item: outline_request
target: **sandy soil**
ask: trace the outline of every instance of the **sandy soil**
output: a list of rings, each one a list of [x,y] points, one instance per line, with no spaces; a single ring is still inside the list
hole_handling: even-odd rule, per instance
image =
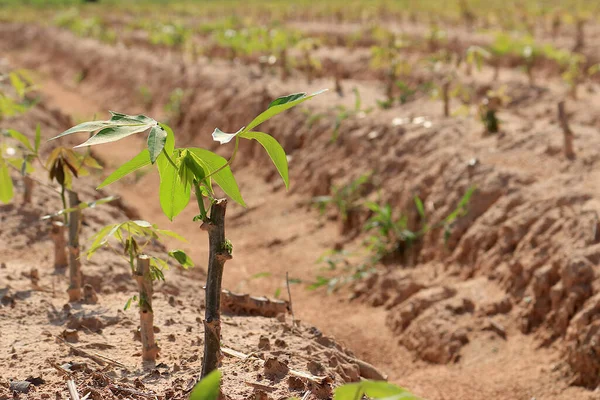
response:
[[[424,97],[392,110],[377,110],[364,117],[344,121],[342,137],[334,144],[330,144],[331,124],[327,117],[309,129],[302,112],[293,112],[264,126],[278,137],[291,155],[292,192],[286,194],[255,147],[244,148],[236,170],[249,209],[230,206],[228,236],[234,244],[234,260],[227,264],[225,287],[258,295],[273,295],[283,284],[285,273],[310,282],[318,271],[314,259],[331,247],[359,248],[361,239],[340,235],[337,222],[322,219],[307,204],[314,193],[330,189],[324,182],[344,183],[366,170],[374,170],[384,191],[383,199],[408,215],[412,224],[420,223],[411,203],[415,193],[425,200],[432,223],[450,212],[466,188],[474,184],[478,189],[467,216],[455,225],[447,247],[442,246],[440,231],[432,231],[414,253],[414,265],[390,264],[368,279],[332,295],[293,285],[293,303],[297,318],[317,327],[390,375],[390,379],[429,399],[589,399],[596,398],[600,360],[595,356],[598,301],[596,225],[599,194],[597,188],[597,119],[587,111],[600,101],[595,85],[568,105],[572,129],[576,134],[576,160],[566,160],[561,153],[562,135],[556,120],[556,101],[563,96],[563,86],[551,79],[542,88],[529,86],[521,73],[503,69],[499,84],[507,85],[512,101],[501,111],[502,135],[485,137],[475,116],[443,118],[440,104]],[[2,32],[11,63],[39,71],[46,103],[77,119],[100,115],[108,108],[131,113],[144,110],[135,89],[146,83],[156,96],[152,115],[157,115],[171,90],[181,85],[190,89],[182,115],[172,121],[182,143],[210,146],[209,134],[215,126],[234,132],[276,95],[328,86],[328,80],[316,80],[308,89],[302,81],[281,82],[269,77],[257,77],[252,67],[208,64],[185,65],[183,74],[179,59],[158,59],[143,49],[127,59],[116,49],[54,30],[9,26]],[[156,198],[158,186],[155,173],[113,187],[142,217],[179,232],[193,243],[186,248],[201,267],[207,257],[190,209],[171,225],[162,215]],[[177,272],[167,277],[182,299],[180,323],[192,326],[192,333],[161,326],[160,337],[178,333],[183,343],[194,341],[198,333],[196,298],[202,275],[194,271],[194,283]],[[236,335],[249,328],[253,336],[238,349],[251,352],[257,337],[269,332],[279,338],[287,325],[271,320],[253,323],[234,319],[241,332],[225,327]],[[144,143],[133,138],[125,144],[94,149],[109,169],[137,153]],[[383,96],[381,88],[369,81],[348,81],[347,87],[357,86],[367,107]],[[315,101],[309,112],[327,112],[332,104],[352,107],[352,96],[338,98],[333,94]],[[478,91],[491,86],[491,71],[486,70],[467,80]],[[124,295],[118,292],[102,294],[100,306],[117,310]],[[118,341],[131,335],[131,328],[120,323],[105,329]],[[66,349],[49,338],[44,349],[63,362]],[[179,361],[190,353],[166,349],[167,356]],[[20,277],[13,290],[23,290],[31,284],[27,277]],[[63,330],[66,316],[59,315],[52,336]],[[25,273],[29,270],[16,251],[11,258]],[[15,329],[15,314],[10,314],[2,331]],[[158,302],[168,311],[168,292],[160,293]],[[86,79],[75,86],[73,76],[85,69]],[[50,321],[39,308],[36,326]],[[313,357],[302,344],[291,352]],[[33,373],[18,364],[14,366],[21,376]],[[133,351],[123,362],[138,366]],[[421,116],[432,123],[429,129],[414,119]],[[51,302],[58,311],[65,301],[59,297]],[[99,340],[85,333],[85,346]],[[256,273],[269,272],[271,276],[252,280]],[[196,373],[197,360],[184,380]],[[89,270],[101,274],[101,267],[92,265]],[[106,354],[121,354],[117,346]],[[50,281],[50,270],[40,275]],[[33,327],[27,337],[40,333]],[[299,343],[311,338],[306,332]],[[375,200],[376,190],[367,195]]]

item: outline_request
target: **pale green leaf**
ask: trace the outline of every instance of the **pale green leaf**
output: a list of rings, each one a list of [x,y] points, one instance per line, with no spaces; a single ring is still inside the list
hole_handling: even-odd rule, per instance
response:
[[[137,225],[138,227],[147,228],[153,228],[156,226],[145,220],[132,220],[134,221],[130,221],[127,223]]]
[[[287,158],[284,150],[277,140],[265,133],[261,132],[245,132],[239,135],[243,138],[257,140],[265,149],[282,178],[285,184],[286,188],[289,188],[288,165]]]
[[[194,388],[190,396],[190,400],[215,400],[219,397],[221,372],[217,369],[210,373],[197,384]]]
[[[37,152],[39,149],[41,141],[41,129],[40,124],[37,124],[35,134],[35,145],[34,150],[37,154]]]
[[[221,188],[226,195],[244,207],[246,206],[238,187],[237,183],[229,166],[224,167],[227,163],[226,159],[214,153],[204,149],[198,148],[189,148],[188,151],[190,152],[206,165],[208,170],[209,174],[213,173],[212,178]],[[218,172],[213,172],[218,170]]]
[[[354,400],[361,399],[364,393],[361,383],[353,383],[351,384],[347,384],[337,387],[334,392],[333,400]]]
[[[8,167],[4,159],[0,156],[0,201],[4,203],[9,203],[12,199],[14,195],[13,184]]]
[[[117,141],[134,134],[146,131],[151,127],[147,124],[140,124],[136,125],[116,126],[110,126],[103,129],[83,143],[79,145],[75,146],[75,148],[108,143]]]
[[[154,164],[158,156],[162,151],[165,146],[167,136],[167,132],[163,128],[158,125],[156,125],[151,128],[147,141],[148,149],[149,150],[151,163]]]
[[[148,165],[151,163],[149,151],[148,149],[144,149],[137,155],[132,159],[128,161],[122,165],[105,179],[98,187],[97,189],[100,189],[123,178],[125,176],[135,171]]]
[[[101,247],[106,244],[108,239],[122,224],[112,224],[104,227],[92,237],[93,241],[87,253],[87,258],[90,259],[93,254]]]
[[[224,132],[217,128],[216,127],[212,134],[213,140],[219,142],[220,144],[224,144],[228,143],[237,135],[244,130],[244,127],[243,127],[235,133],[228,133]]]
[[[418,196],[415,196],[414,199],[415,204],[418,212],[421,218],[424,219],[425,219],[425,213],[424,206],[421,200]]]
[[[22,144],[28,149],[33,152],[35,150],[34,149],[29,140],[25,135],[17,131],[12,129],[8,129],[7,131],[10,136],[14,139],[18,141]]]
[[[92,121],[88,122],[85,122],[77,125],[48,140],[54,140],[59,138],[65,136],[75,133],[84,132],[94,132],[105,128],[113,124],[109,121]]]
[[[178,234],[170,230],[156,229],[157,234],[161,234],[178,240],[184,242],[188,242],[185,238]]]
[[[376,399],[397,395],[407,393],[406,390],[393,384],[383,381],[374,381],[367,380],[360,382],[363,388],[366,395],[372,398],[378,398]]]

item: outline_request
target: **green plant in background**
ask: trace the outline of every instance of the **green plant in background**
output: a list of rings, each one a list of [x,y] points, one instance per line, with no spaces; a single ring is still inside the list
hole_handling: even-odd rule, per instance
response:
[[[305,71],[308,84],[312,83],[314,76],[315,72],[321,70],[322,66],[320,60],[312,56],[313,52],[318,49],[321,45],[320,40],[313,38],[303,38],[297,42],[295,47],[301,52],[302,56],[302,65]]]
[[[70,148],[59,146],[52,151],[46,160],[45,167],[49,174],[49,180],[57,182],[61,188],[60,195],[63,207],[63,209],[67,209],[66,195],[66,191],[73,191],[72,183],[74,178],[86,176],[90,174],[90,169],[102,169],[102,167],[89,153],[83,154],[77,152]],[[64,214],[65,220],[65,224],[68,220],[67,214]]]
[[[154,98],[153,94],[151,90],[148,86],[143,85],[138,88],[138,93],[140,100],[145,108],[148,109],[152,108],[152,106],[154,102]],[[171,110],[164,110],[168,112]],[[166,104],[165,107],[167,107]]]
[[[193,220],[202,221],[202,227],[209,234],[209,249],[208,276],[206,287],[205,344],[202,376],[206,376],[220,365],[220,300],[222,275],[225,262],[232,258],[232,245],[225,237],[225,213],[227,201],[216,197],[214,185],[218,185],[226,195],[241,205],[245,204],[231,169],[241,139],[258,141],[266,150],[287,187],[289,186],[287,158],[282,147],[272,136],[254,129],[274,116],[316,96],[322,91],[310,95],[298,93],[275,99],[264,112],[260,114],[247,125],[234,133],[226,133],[216,128],[211,136],[222,145],[234,141],[234,149],[229,160],[203,148],[175,148],[175,136],[169,127],[143,115],[135,116],[112,112],[110,120],[85,122],[59,134],[56,138],[79,132],[95,133],[85,142],[77,147],[95,145],[117,141],[133,134],[148,132],[146,148],[107,177],[100,187],[106,186],[143,167],[151,164],[156,166],[160,177],[159,201],[166,216],[171,220],[184,210],[188,204],[193,189],[199,213]],[[205,197],[210,205],[210,214],[205,206]]]
[[[335,118],[331,141],[334,142],[338,139],[341,126],[344,121],[353,117],[359,117],[364,116],[372,111],[374,109],[372,107],[364,108],[363,110],[360,94],[357,88],[353,88],[353,92],[355,97],[355,103],[353,109],[349,109],[343,105],[336,106],[335,111]]]
[[[181,106],[185,96],[184,90],[180,88],[176,88],[170,93],[168,101],[163,108],[165,112],[168,116],[167,120],[171,123],[175,123],[180,120],[182,111]]]
[[[351,229],[354,221],[354,217],[363,205],[364,192],[371,178],[371,173],[366,173],[361,175],[357,178],[342,186],[332,186],[331,191],[331,195],[325,196],[320,196],[313,198],[313,205],[323,214],[329,206],[333,206],[336,210],[342,223],[342,232],[344,233]]]
[[[26,70],[20,69],[5,75],[0,75],[0,84],[6,82],[9,84],[0,86],[0,122],[5,118],[16,116],[25,112],[35,104],[36,100],[31,100],[27,98],[28,93],[37,90],[30,73]]]
[[[371,47],[371,54],[370,67],[379,70],[385,71],[385,89],[386,99],[377,103],[383,108],[390,108],[394,102],[394,89],[400,77],[407,77],[410,73],[413,67],[405,58],[401,57],[401,50],[406,47],[406,43],[397,37],[391,32],[383,30],[376,36],[379,45]]]
[[[485,128],[484,134],[494,134],[499,132],[500,128],[500,121],[497,116],[497,113],[503,105],[507,103],[510,99],[505,93],[505,88],[501,87],[500,89],[493,91],[494,90],[489,90],[479,106],[479,117]]]
[[[190,29],[181,23],[171,23],[167,24],[155,23],[150,26],[149,42],[154,45],[160,45],[168,47],[172,47],[180,49],[184,48],[191,35]]]
[[[438,25],[434,23],[430,27],[430,29],[426,36],[429,51],[433,53],[439,50],[447,41],[447,31],[440,29]]]
[[[498,33],[489,49],[492,56],[488,58],[491,65],[494,69],[494,74],[493,79],[498,81],[499,77],[499,72],[501,64],[501,60],[506,56],[513,50],[514,46],[513,41],[515,40],[511,36],[505,33]]]
[[[116,32],[107,26],[105,22],[96,16],[87,18],[81,16],[79,12],[76,8],[72,8],[58,14],[54,18],[53,22],[56,26],[67,29],[76,35],[82,37],[89,37],[108,43],[115,43],[117,38]]]
[[[395,216],[390,204],[380,204],[376,202],[368,202],[364,205],[372,212],[372,216],[368,219],[364,227],[365,232],[373,232],[366,241],[370,256],[369,263],[373,265],[382,262],[386,263],[399,258],[403,263],[407,262],[408,251],[432,229],[443,227],[444,231],[444,242],[448,239],[452,226],[458,218],[466,215],[470,199],[475,191],[475,187],[471,187],[465,193],[458,203],[455,209],[446,217],[436,224],[430,224],[427,220],[424,204],[417,195],[413,199],[415,207],[419,216],[419,226],[410,229],[407,215]]]
[[[349,258],[355,255],[344,250],[331,249],[327,251],[318,258],[316,262],[323,265],[321,274],[316,276],[316,280],[307,287],[308,290],[315,290],[322,287],[326,287],[328,294],[336,291],[340,288],[349,283],[363,279],[377,270],[374,267],[366,263],[362,263],[356,264],[349,261]]]
[[[466,52],[465,60],[467,68],[466,71],[467,76],[471,76],[473,66],[475,66],[480,72],[484,63],[491,58],[491,53],[485,49],[479,46],[469,46]]]
[[[23,134],[15,130],[9,129],[2,132],[2,139],[0,149],[0,202],[9,203],[12,201],[14,194],[14,185],[10,174],[9,167],[11,167],[19,172],[23,179],[25,191],[24,198],[24,203],[31,203],[32,182],[29,175],[34,171],[32,164],[34,160],[39,158],[39,149],[41,138],[41,132],[38,124],[36,131],[34,143],[32,144],[28,138]],[[10,145],[4,138],[12,138],[16,143],[16,145]]]

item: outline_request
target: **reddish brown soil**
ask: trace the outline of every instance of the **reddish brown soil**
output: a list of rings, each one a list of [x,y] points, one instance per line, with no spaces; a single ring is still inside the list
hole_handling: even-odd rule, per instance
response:
[[[339,141],[331,144],[331,119],[325,118],[309,129],[302,112],[294,111],[265,125],[264,131],[274,133],[291,155],[292,192],[287,195],[256,147],[244,148],[236,170],[249,209],[230,206],[227,234],[234,244],[234,260],[226,265],[225,286],[233,290],[270,295],[283,286],[285,272],[309,282],[318,271],[314,260],[327,249],[340,245],[354,251],[361,241],[340,236],[337,224],[323,220],[307,206],[312,195],[330,189],[323,182],[344,183],[366,171],[374,171],[384,199],[408,216],[412,227],[420,223],[411,201],[416,194],[424,200],[430,221],[437,222],[450,212],[468,187],[477,186],[468,215],[458,221],[445,248],[439,229],[431,232],[413,254],[413,266],[392,263],[350,289],[330,296],[293,285],[295,316],[316,326],[389,374],[390,379],[429,399],[481,399],[498,398],[596,399],[600,362],[597,355],[598,332],[597,227],[598,193],[597,116],[589,111],[600,102],[594,85],[568,104],[577,157],[569,162],[561,153],[562,135],[556,120],[556,102],[564,95],[563,86],[551,79],[543,87],[529,87],[522,73],[503,69],[500,82],[493,82],[487,69],[471,78],[460,78],[476,89],[506,85],[512,100],[500,114],[503,123],[500,135],[484,137],[477,116],[443,118],[441,103],[424,98],[387,111],[375,110],[364,118],[345,120]],[[133,54],[50,29],[8,26],[1,31],[12,64],[39,70],[47,103],[77,118],[87,118],[108,108],[130,113],[144,110],[135,93],[142,84],[154,92],[154,109],[145,111],[158,116],[172,88],[189,88],[182,115],[172,121],[180,142],[212,147],[209,134],[215,126],[227,131],[237,130],[277,95],[329,86],[327,81],[316,80],[308,89],[302,81],[281,82],[270,77],[257,77],[251,68],[223,63],[184,65],[178,59],[161,59],[142,49]],[[136,181],[130,180],[113,188],[145,218],[181,233],[195,243],[204,240],[191,220],[194,211],[188,210],[172,225],[162,216],[157,199],[157,175],[150,173]],[[133,139],[124,144],[94,149],[110,170],[139,151],[144,141]],[[339,98],[334,93],[315,99],[310,112],[326,112],[333,105],[353,106],[352,95]],[[346,87],[358,87],[366,107],[383,97],[382,90],[371,82],[351,81]],[[199,283],[170,273],[183,299],[195,296]],[[186,248],[200,266],[206,258],[203,245]],[[417,123],[391,124],[396,117],[411,121],[420,116],[432,122],[429,128]],[[74,86],[73,76],[85,69],[86,80]],[[271,272],[270,278],[250,279],[259,272]],[[129,331],[122,328],[117,338],[125,339]],[[376,190],[368,196],[377,199]]]

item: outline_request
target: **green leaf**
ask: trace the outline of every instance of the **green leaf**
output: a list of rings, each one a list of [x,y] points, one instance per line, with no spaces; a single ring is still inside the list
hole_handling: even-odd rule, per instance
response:
[[[147,142],[150,155],[151,164],[155,163],[158,156],[162,151],[165,146],[167,136],[167,132],[163,128],[158,125],[156,125],[151,128]]]
[[[335,389],[334,394],[333,400],[360,400],[364,393],[361,383],[353,383],[351,384],[346,384],[339,387]]]
[[[375,398],[380,398],[392,396],[405,393],[408,391],[395,385],[384,381],[374,381],[366,380],[361,383],[365,394],[370,397]]]
[[[146,124],[139,124],[137,125],[114,126],[107,127],[101,130],[82,144],[75,146],[76,148],[108,143],[117,141],[134,134],[146,131],[151,127]]]
[[[41,128],[39,122],[36,127],[35,136],[35,140],[34,151],[37,153],[39,149],[41,140]]]
[[[173,250],[168,253],[168,255],[176,260],[182,267],[186,268],[186,269],[194,266],[194,264],[190,257],[183,251],[181,250]]]
[[[282,178],[286,186],[286,189],[289,189],[288,164],[286,155],[284,150],[277,140],[265,133],[261,132],[244,132],[239,136],[243,138],[257,140],[265,149]]]
[[[8,167],[4,159],[0,153],[0,202],[9,203],[12,199],[14,195],[13,184]]]
[[[213,371],[200,381],[194,388],[190,396],[190,400],[215,400],[219,397],[220,387],[221,372],[218,369]]]
[[[77,125],[48,140],[54,140],[59,138],[65,136],[75,133],[84,132],[92,132],[100,130],[106,128],[112,124],[108,121],[92,121],[88,122],[85,122]]]
[[[297,93],[275,99],[264,112],[258,115],[245,129],[245,131],[250,131],[257,126],[278,114],[316,96],[326,91],[328,89],[325,89],[307,96],[306,93]]]
[[[34,149],[31,144],[28,138],[23,134],[17,131],[12,129],[8,129],[7,131],[10,136],[14,139],[18,141],[31,151],[34,152]]]
[[[137,155],[132,159],[122,165],[105,179],[98,187],[97,189],[100,189],[123,178],[125,176],[139,169],[151,164],[149,149],[144,149]]]
[[[158,234],[161,234],[178,240],[184,242],[188,242],[185,238],[178,234],[172,231],[168,230],[159,229],[155,229]]]
[[[238,185],[229,166],[224,167],[227,163],[226,159],[214,153],[204,149],[198,148],[188,148],[187,150],[195,156],[199,160],[206,165],[209,174],[211,174],[215,171],[220,170],[213,174],[212,178],[230,198],[245,207],[246,205],[240,193]]]
[[[18,74],[17,72],[10,72],[9,77],[11,84],[14,88],[19,98],[23,98],[25,94],[26,90],[26,84],[21,78]]]
[[[253,275],[249,278],[250,280],[262,278],[269,277],[272,275],[270,272],[260,272]]]
[[[337,388],[334,393],[334,400],[354,400],[361,399],[363,395],[365,395],[372,399],[389,400],[421,400],[409,392],[407,390],[384,381],[371,381],[368,380],[357,383],[346,384]]]
[[[127,301],[124,307],[124,311],[128,310],[130,308],[132,300],[134,299],[130,297]]]
[[[101,247],[107,242],[108,237],[109,237],[123,224],[112,224],[104,227],[92,237],[93,241],[87,253],[87,258],[90,259],[93,254]]]
[[[171,220],[181,212],[187,205],[190,199],[191,189],[189,185],[184,184],[180,179],[177,169],[162,155],[157,160],[157,164],[160,177],[159,195],[161,207],[166,216]]]
[[[424,206],[421,200],[418,196],[415,196],[414,199],[415,204],[417,208],[417,210],[419,214],[422,219],[425,219],[425,213]]]

